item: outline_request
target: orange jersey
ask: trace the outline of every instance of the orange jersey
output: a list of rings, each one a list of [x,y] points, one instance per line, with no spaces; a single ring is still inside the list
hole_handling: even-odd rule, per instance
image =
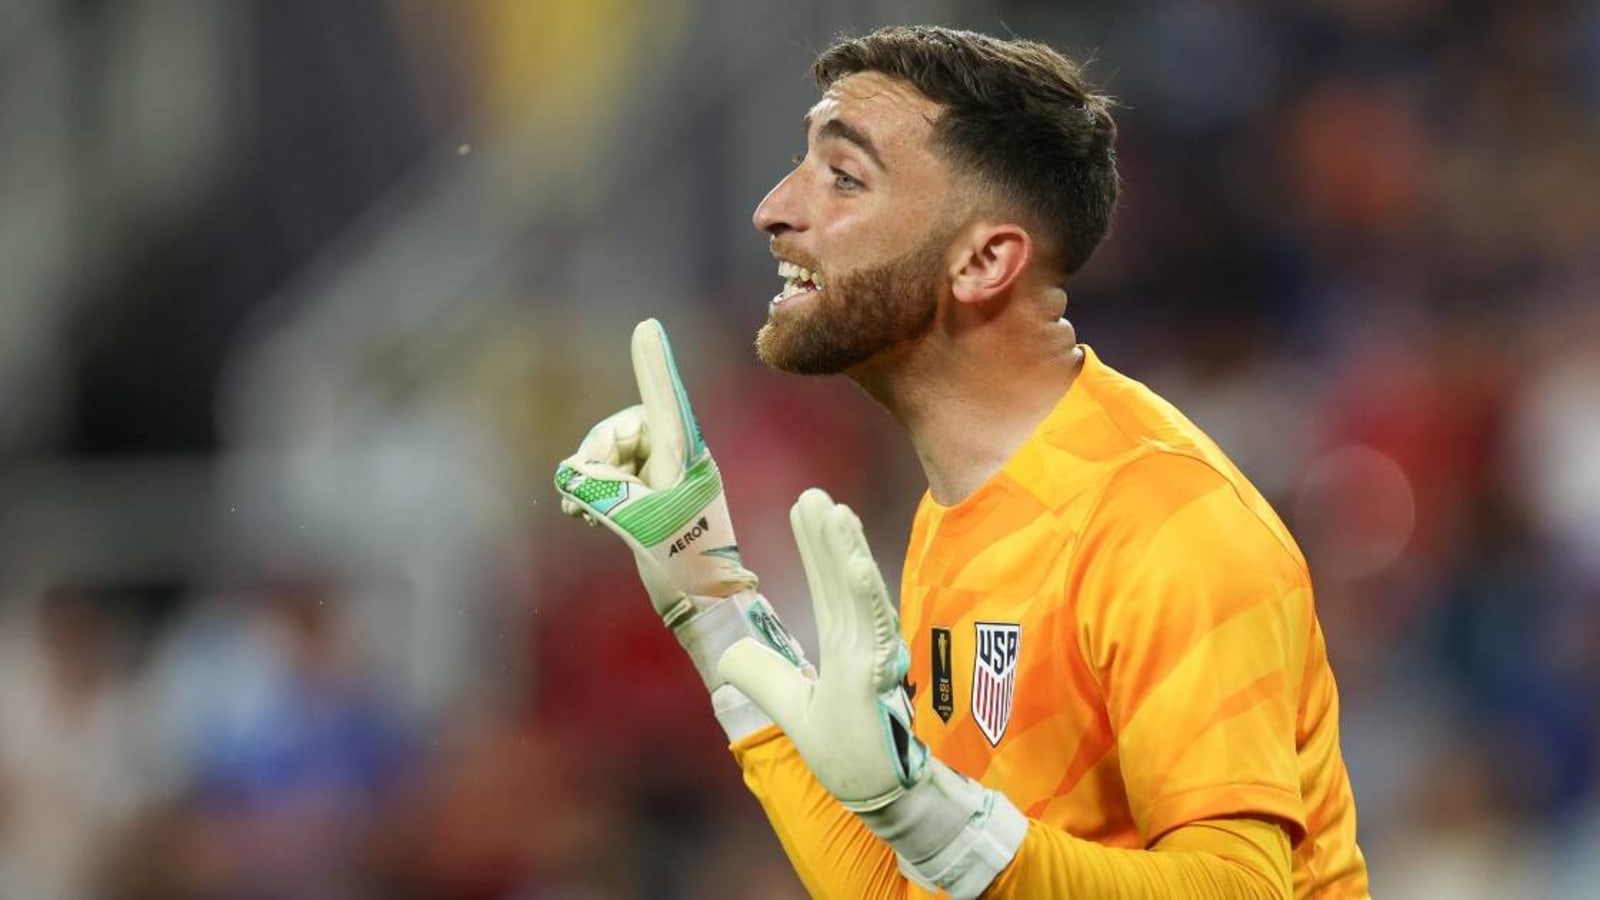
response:
[[[1298,897],[1367,896],[1365,864],[1357,844],[1354,802],[1338,743],[1338,704],[1305,561],[1288,531],[1255,489],[1207,436],[1149,389],[1102,364],[1088,347],[1077,381],[1023,447],[975,493],[951,508],[924,497],[913,525],[901,592],[902,634],[911,648],[916,733],[943,762],[1009,797],[1029,818],[1103,845],[1143,849],[1179,826],[1205,819],[1254,815],[1280,821],[1292,838],[1294,891]]]

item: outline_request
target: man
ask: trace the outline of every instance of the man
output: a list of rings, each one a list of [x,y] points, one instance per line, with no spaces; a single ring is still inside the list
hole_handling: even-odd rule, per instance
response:
[[[897,620],[854,515],[816,490],[802,495],[791,517],[819,619],[820,666],[808,663],[740,563],[716,468],[701,440],[659,325],[646,321],[634,335],[634,361],[644,404],[602,422],[556,474],[568,511],[608,526],[632,545],[652,600],[700,669],[745,776],[808,890],[821,897],[1102,897],[1367,897],[1365,864],[1355,841],[1355,807],[1338,745],[1337,700],[1303,558],[1277,516],[1212,441],[1162,399],[1099,361],[1063,318],[1065,284],[1105,234],[1117,192],[1110,107],[1069,60],[1036,43],[923,27],[886,29],[828,48],[814,67],[824,96],[806,115],[807,152],[755,210],[785,279],[756,345],[771,367],[804,374],[848,373],[906,428],[930,484],[913,524]]]

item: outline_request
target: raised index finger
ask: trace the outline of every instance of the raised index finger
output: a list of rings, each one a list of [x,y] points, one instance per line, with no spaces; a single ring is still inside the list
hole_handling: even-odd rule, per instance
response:
[[[650,317],[637,325],[632,336],[632,357],[634,372],[644,409],[651,451],[642,474],[647,484],[660,488],[674,484],[689,465],[705,451],[704,442],[676,365],[665,330],[656,319]]]

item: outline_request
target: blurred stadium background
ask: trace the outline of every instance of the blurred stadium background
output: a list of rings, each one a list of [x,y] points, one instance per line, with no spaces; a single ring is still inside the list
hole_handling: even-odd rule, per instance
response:
[[[1344,738],[1378,897],[1600,897],[1600,127],[1600,5],[1580,0],[1272,0],[859,2],[246,0],[7,0],[0,13],[0,898],[786,898],[801,892],[723,747],[696,679],[649,612],[622,548],[558,515],[548,475],[593,420],[631,401],[627,329],[646,314],[666,321],[729,487],[743,545],[781,609],[808,630],[785,511],[802,486],[819,483],[863,511],[886,566],[895,567],[920,483],[914,460],[888,419],[846,382],[780,378],[759,368],[749,345],[778,279],[748,213],[801,145],[811,56],[837,32],[915,20],[1018,33],[1101,58],[1095,71],[1123,101],[1121,151],[1127,190],[1116,233],[1072,291],[1071,319],[1110,363],[1153,384],[1212,432],[1271,498],[1309,552],[1344,700]]]

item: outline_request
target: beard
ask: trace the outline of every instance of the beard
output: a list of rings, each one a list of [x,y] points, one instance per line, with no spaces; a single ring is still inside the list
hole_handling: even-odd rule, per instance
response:
[[[939,229],[920,246],[888,263],[857,270],[831,279],[817,297],[795,299],[770,310],[768,319],[756,337],[757,356],[769,367],[784,372],[809,375],[836,374],[860,365],[886,350],[922,336],[933,326],[944,273],[944,252],[951,236]]]

